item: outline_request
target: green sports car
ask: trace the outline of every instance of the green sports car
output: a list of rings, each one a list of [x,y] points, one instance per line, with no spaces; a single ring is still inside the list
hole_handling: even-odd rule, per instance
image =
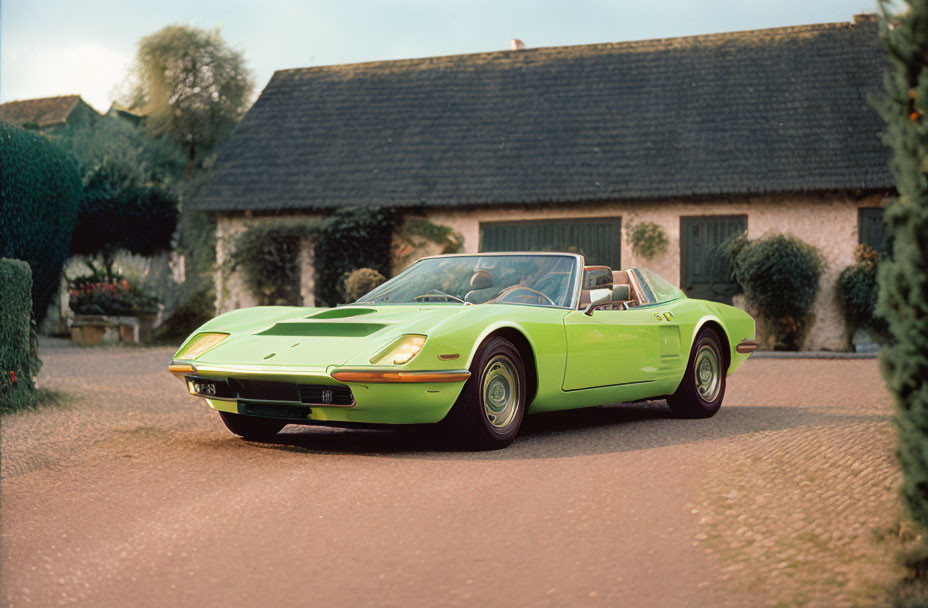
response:
[[[525,414],[664,397],[676,415],[697,418],[714,416],[724,398],[726,378],[755,350],[753,319],[743,311],[723,304],[687,298],[679,289],[644,267],[615,271],[603,266],[584,266],[583,256],[566,253],[493,253],[425,257],[352,304],[334,308],[260,307],[231,311],[208,322],[194,332],[175,354],[168,370],[183,381],[191,394],[205,399],[233,433],[252,440],[270,439],[287,424],[392,425],[442,423],[452,437],[472,449],[502,449],[516,437]]]

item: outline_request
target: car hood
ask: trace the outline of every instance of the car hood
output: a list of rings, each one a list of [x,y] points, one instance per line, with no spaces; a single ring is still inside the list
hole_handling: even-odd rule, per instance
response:
[[[332,366],[342,365],[354,358],[368,359],[404,334],[413,333],[427,334],[434,326],[461,312],[465,307],[454,305],[407,306],[391,305],[387,306],[349,306],[330,309],[290,309],[290,314],[277,314],[256,322],[254,315],[261,315],[261,308],[251,309],[252,315],[238,315],[239,319],[227,318],[228,324],[221,323],[222,316],[197,331],[229,331],[230,337],[195,360],[198,365],[265,367],[297,367],[324,370]],[[252,321],[235,331],[236,320],[244,321],[247,316],[252,316]]]

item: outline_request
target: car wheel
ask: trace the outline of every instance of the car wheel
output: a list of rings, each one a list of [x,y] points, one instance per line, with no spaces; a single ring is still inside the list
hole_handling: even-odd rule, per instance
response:
[[[522,359],[517,349],[506,339],[494,336],[481,346],[475,356],[470,369],[471,375],[464,387],[447,420],[449,432],[466,448],[478,450],[491,450],[504,448],[510,444],[518,433],[526,408],[526,378]]]
[[[260,441],[272,439],[287,423],[268,419],[248,416],[228,412],[220,411],[219,414],[224,424],[231,432],[248,440]]]
[[[713,416],[720,408],[725,392],[726,378],[720,340],[716,332],[710,328],[705,328],[697,336],[692,349],[684,377],[676,391],[667,400],[672,411],[678,416],[688,418],[707,418]]]

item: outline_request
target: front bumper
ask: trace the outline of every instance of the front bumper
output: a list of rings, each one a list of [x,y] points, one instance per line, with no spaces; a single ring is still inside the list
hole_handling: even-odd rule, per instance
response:
[[[216,366],[172,361],[168,371],[183,380],[190,393],[203,398],[215,410],[264,417],[286,418],[290,422],[334,422],[376,424],[421,424],[438,422],[446,416],[457,399],[469,375],[466,370],[447,372],[404,372],[355,368],[344,370],[333,368],[331,372],[320,370]],[[188,382],[199,380],[204,385],[213,383],[220,389],[211,394],[193,391]],[[337,403],[324,403],[327,389],[333,392],[347,392],[352,396],[349,401],[341,400]],[[263,387],[261,393],[245,389],[249,385]]]

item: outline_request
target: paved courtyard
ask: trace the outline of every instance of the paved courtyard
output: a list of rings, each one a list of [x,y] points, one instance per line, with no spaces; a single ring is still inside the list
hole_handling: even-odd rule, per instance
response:
[[[633,606],[882,605],[895,576],[893,532],[900,518],[890,401],[874,360],[751,359],[731,378],[723,410],[709,420],[673,420],[662,401],[528,417],[521,436],[508,450],[489,453],[451,452],[424,432],[354,431],[289,426],[275,443],[247,443],[228,433],[216,415],[165,372],[172,348],[76,348],[63,341],[43,342],[41,386],[72,395],[64,404],[2,418],[0,437],[0,597],[5,605],[183,606],[308,605],[333,606]]]

